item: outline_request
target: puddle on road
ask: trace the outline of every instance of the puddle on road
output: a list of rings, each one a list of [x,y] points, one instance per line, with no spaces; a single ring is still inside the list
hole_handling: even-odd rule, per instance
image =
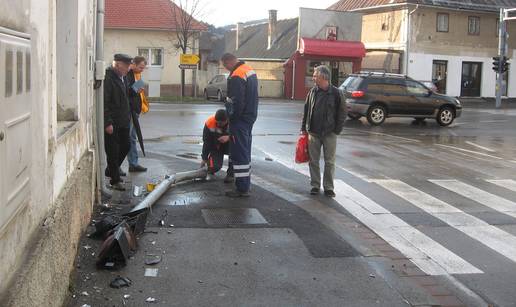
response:
[[[202,140],[198,139],[188,139],[181,142],[184,144],[198,145],[202,143]]]
[[[293,141],[292,141],[279,141],[279,143],[289,145],[293,145],[297,143]]]
[[[193,153],[186,153],[184,154],[179,154],[176,156],[183,158],[189,159],[196,160],[199,158],[199,154]]]
[[[376,153],[364,151],[352,151],[351,154],[355,157],[366,158],[379,157],[380,155]]]
[[[199,203],[203,200],[209,196],[205,193],[199,192],[195,192],[191,193],[187,193],[179,195],[175,195],[169,199],[167,205],[170,206],[186,206],[195,204]]]

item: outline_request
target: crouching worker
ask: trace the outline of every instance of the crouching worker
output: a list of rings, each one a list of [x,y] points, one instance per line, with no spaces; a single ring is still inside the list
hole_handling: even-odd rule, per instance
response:
[[[208,166],[208,171],[211,175],[217,173],[223,166],[224,155],[229,155],[230,152],[229,143],[230,138],[228,128],[228,117],[225,109],[221,109],[216,112],[216,114],[209,117],[205,123],[203,133],[203,138],[202,161],[201,167]],[[225,183],[231,183],[234,179],[233,169],[231,159],[229,159],[227,174],[224,180]]]

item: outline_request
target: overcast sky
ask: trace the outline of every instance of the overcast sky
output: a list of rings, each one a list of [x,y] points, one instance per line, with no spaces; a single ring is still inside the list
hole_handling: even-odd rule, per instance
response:
[[[268,18],[268,10],[273,9],[278,10],[278,19],[283,19],[295,17],[299,16],[299,7],[325,9],[338,0],[203,0],[205,7],[201,20],[217,26],[222,26],[239,22]]]

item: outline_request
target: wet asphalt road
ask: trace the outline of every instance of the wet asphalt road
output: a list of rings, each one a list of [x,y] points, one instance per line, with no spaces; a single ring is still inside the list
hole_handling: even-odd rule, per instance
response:
[[[449,127],[440,128],[434,120],[427,120],[425,125],[413,125],[411,119],[388,119],[381,127],[370,127],[365,120],[347,121],[343,133],[338,137],[336,184],[337,197],[332,205],[346,215],[362,223],[415,262],[420,269],[453,285],[462,301],[481,304],[485,302],[498,306],[516,306],[516,180],[516,110],[475,109],[466,107],[462,116]],[[306,197],[309,189],[306,165],[296,165],[293,161],[294,150],[300,127],[302,103],[278,103],[269,101],[261,104],[258,120],[253,131],[253,174],[262,181],[257,185],[269,183],[295,195]],[[143,117],[142,124],[148,153],[193,159],[200,153],[200,140],[204,120],[223,105],[212,102],[205,105],[183,105],[153,104],[150,113]]]

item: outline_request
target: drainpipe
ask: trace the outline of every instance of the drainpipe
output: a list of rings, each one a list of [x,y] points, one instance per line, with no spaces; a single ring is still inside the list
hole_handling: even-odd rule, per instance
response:
[[[409,54],[410,46],[411,30],[412,32],[411,21],[411,15],[418,9],[419,5],[416,5],[415,9],[409,12],[407,9],[407,30],[405,48],[405,65],[404,69],[405,75],[408,75]]]
[[[97,185],[97,198],[100,203],[102,199],[101,195],[110,195],[110,193],[107,189],[105,183],[105,178],[103,175],[103,170],[105,166],[104,137],[104,91],[103,82],[105,74],[104,49],[103,43],[104,37],[105,0],[97,0],[96,48],[95,72],[96,106],[95,119],[96,117],[96,132],[95,136],[96,152],[96,163]]]
[[[293,65],[292,82],[292,95],[291,99],[294,100],[295,95],[295,91],[296,75],[296,62],[297,61],[293,60]]]

